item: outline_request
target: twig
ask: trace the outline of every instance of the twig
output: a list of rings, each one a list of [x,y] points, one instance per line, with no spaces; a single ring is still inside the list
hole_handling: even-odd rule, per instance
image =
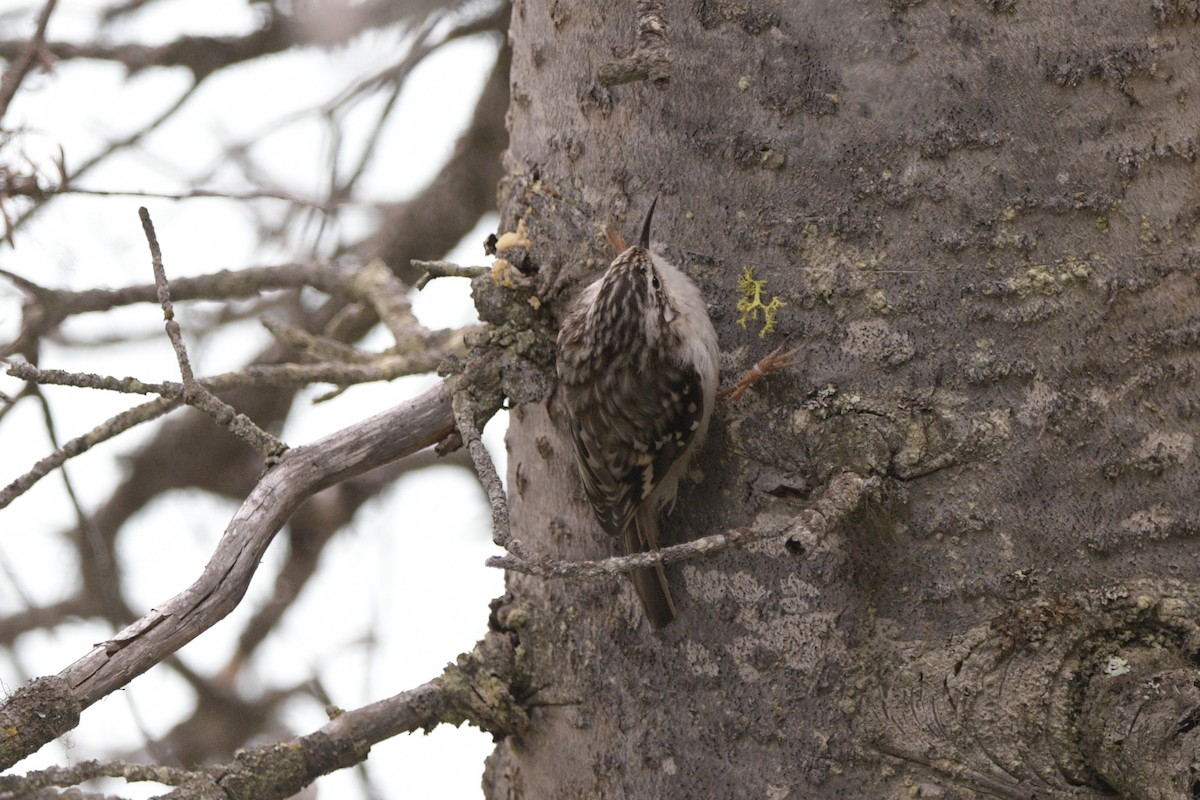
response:
[[[8,367],[8,374],[39,385],[57,385],[113,391],[130,394],[159,394],[161,398],[138,406],[110,419],[83,436],[75,438],[40,461],[29,471],[0,491],[0,509],[5,507],[66,461],[137,425],[157,418],[179,406],[184,401],[185,385],[177,382],[144,382],[133,377],[120,378],[95,374],[40,369],[24,362],[13,362]],[[346,386],[377,381],[388,381],[399,377],[432,372],[445,357],[461,349],[460,344],[447,349],[434,349],[411,354],[375,356],[370,364],[333,363],[252,365],[237,371],[197,380],[198,384],[213,392],[244,386],[298,387],[320,382]]]
[[[56,5],[57,0],[47,0],[38,18],[36,29],[20,56],[11,65],[0,80],[0,119],[3,119],[8,107],[25,77],[34,64],[39,52],[45,45],[45,34],[49,19]]]
[[[183,784],[192,776],[191,772],[171,766],[130,764],[118,761],[106,762],[90,760],[66,767],[54,766],[20,775],[0,775],[0,797],[8,796],[7,792],[13,792],[19,797],[35,790],[51,787],[66,787],[103,777],[124,779],[129,782],[143,782],[150,781],[175,786]]]
[[[385,83],[391,83],[391,89],[382,107],[376,114],[376,120],[353,167],[346,178],[339,178],[337,174],[337,157],[333,158],[330,191],[333,196],[346,196],[350,195],[374,158],[386,127],[385,123],[391,116],[409,75],[416,66],[445,42],[430,46],[426,42],[435,27],[441,20],[442,14],[432,16],[417,34],[404,57],[399,63],[390,66],[344,91],[342,95],[326,105],[324,114],[334,126],[335,130],[340,129],[336,116],[340,110],[362,92],[382,87]]]
[[[112,438],[139,424],[156,418],[177,407],[182,401],[178,398],[163,397],[137,406],[111,418],[84,435],[71,440],[35,464],[33,468],[0,491],[0,510],[28,490],[41,479],[70,459],[87,451],[96,444]]]
[[[478,475],[488,496],[492,512],[493,532],[493,541],[498,545],[510,550],[513,544],[506,498],[502,482],[482,440],[475,422],[473,405],[466,390],[454,391],[452,406],[456,426],[467,448]]]
[[[268,291],[311,287],[327,294],[343,293],[345,285],[353,279],[354,270],[332,263],[314,262],[249,267],[237,270],[222,270],[204,275],[174,278],[171,282],[172,300],[224,300],[256,296]],[[157,301],[157,288],[153,283],[128,286],[115,289],[90,289],[79,291],[45,288],[19,276],[0,269],[0,274],[8,278],[33,297],[40,298],[56,319],[83,313],[109,310],[113,308],[138,303]]]
[[[67,185],[48,192],[52,194],[70,194],[82,196],[105,197],[133,197],[179,201],[191,199],[220,199],[242,201],[266,199],[284,201],[295,205],[327,212],[337,206],[353,204],[359,202],[348,198],[339,198],[327,201],[307,198],[288,192],[266,189],[242,191],[195,188],[187,191],[179,192],[157,192],[141,190],[99,189],[91,189]]]
[[[359,350],[353,346],[331,338],[312,333],[300,327],[269,317],[262,317],[260,323],[280,343],[311,357],[337,361],[343,363],[366,363],[373,359],[373,355]]]
[[[513,555],[491,557],[486,562],[487,566],[548,578],[591,578],[621,575],[633,569],[697,558],[735,547],[742,547],[762,540],[784,536],[819,542],[830,529],[838,526],[868,495],[881,485],[877,477],[864,478],[851,473],[844,473],[832,481],[820,499],[789,524],[782,526],[773,525],[757,530],[740,528],[648,552],[591,561],[565,561],[543,556]]]
[[[369,363],[347,364],[339,362],[264,364],[251,365],[234,372],[198,379],[198,383],[213,392],[244,386],[300,387],[315,383],[327,383],[339,386],[390,380],[401,377],[433,371],[447,355],[459,353],[459,347],[398,355],[388,354],[374,355]],[[43,385],[56,385],[112,391],[130,394],[152,394],[181,399],[184,393],[184,384],[177,382],[145,382],[133,377],[119,378],[91,373],[78,373],[59,370],[42,370],[24,362],[13,362],[8,369],[9,375]]]
[[[91,156],[81,164],[68,176],[64,176],[62,185],[66,185],[71,181],[79,179],[113,155],[135,145],[153,133],[174,116],[187,102],[201,85],[201,81],[196,81],[187,86],[173,104],[157,117],[145,125],[138,128],[123,139],[110,142],[105,148]],[[41,199],[12,222],[13,231],[19,229],[28,223],[43,209],[47,207],[49,196]]]
[[[116,575],[115,554],[107,546],[92,520],[84,509],[64,461],[57,469],[77,520],[81,552],[87,567],[110,576]],[[117,626],[129,618],[124,611],[127,607],[120,594],[120,580],[110,579],[98,583],[100,589],[97,598],[106,617]],[[53,414],[44,392],[36,384],[31,391],[39,404],[50,442],[56,453],[62,451]]]
[[[473,278],[491,271],[489,267],[475,266],[462,266],[448,261],[429,261],[413,259],[409,263],[415,268],[424,269],[425,273],[417,280],[414,286],[417,290],[423,289],[432,279],[442,277],[460,277]]]
[[[150,250],[158,299],[164,315],[166,332],[175,351],[184,385],[183,399],[188,404],[205,412],[215,421],[265,455],[270,463],[279,457],[288,447],[285,443],[260,428],[251,420],[220,399],[195,379],[182,336],[180,327],[175,318],[160,248],[148,210],[141,206],[139,214]]]

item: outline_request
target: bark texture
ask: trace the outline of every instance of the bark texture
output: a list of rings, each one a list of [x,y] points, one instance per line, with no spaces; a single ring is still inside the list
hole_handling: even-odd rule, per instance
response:
[[[703,289],[720,336],[727,382],[782,342],[801,349],[802,367],[755,385],[740,402],[718,407],[709,441],[664,528],[666,543],[797,514],[844,470],[885,479],[876,503],[817,542],[772,541],[667,567],[681,617],[656,635],[642,619],[626,581],[566,582],[512,575],[496,621],[518,632],[537,691],[529,731],[498,746],[484,781],[490,798],[643,797],[1198,797],[1200,559],[1196,559],[1200,334],[1196,142],[1200,123],[1200,7],[1186,2],[780,2],[518,2],[514,3],[511,134],[502,199],[504,227],[527,226],[548,337],[573,294],[609,260],[602,225],[611,217],[626,234],[656,194],[656,241]],[[606,556],[613,546],[589,517],[551,396],[516,408],[509,429],[513,532],[528,546],[564,559]],[[741,313],[753,296],[746,269],[777,306],[775,331]]]

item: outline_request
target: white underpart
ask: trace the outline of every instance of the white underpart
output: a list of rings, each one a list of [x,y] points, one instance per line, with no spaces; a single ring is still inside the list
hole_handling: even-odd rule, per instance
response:
[[[707,306],[700,291],[687,275],[658,254],[651,252],[654,269],[663,285],[665,295],[671,297],[679,316],[670,323],[681,335],[683,342],[680,354],[681,364],[693,364],[700,376],[703,396],[703,410],[695,436],[687,448],[673,464],[652,496],[659,507],[673,505],[679,480],[692,456],[702,443],[706,435],[715,401],[719,378],[719,354],[717,337],[708,314]]]

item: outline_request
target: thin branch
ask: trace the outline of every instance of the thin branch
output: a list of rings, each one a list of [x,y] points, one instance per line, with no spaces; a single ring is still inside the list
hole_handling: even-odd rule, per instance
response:
[[[491,268],[480,266],[461,266],[452,262],[435,260],[431,261],[414,259],[409,262],[413,268],[426,270],[424,274],[413,284],[416,289],[421,290],[433,279],[441,277],[460,277],[473,278],[489,272]]]
[[[8,374],[36,384],[69,386],[134,394],[159,394],[160,398],[113,417],[83,436],[75,438],[37,463],[33,468],[0,491],[0,509],[4,508],[55,469],[94,446],[137,425],[157,418],[179,406],[184,401],[185,385],[177,382],[145,382],[132,377],[118,378],[90,373],[75,373],[59,370],[43,370],[24,362],[9,364]],[[348,386],[431,372],[448,356],[462,353],[462,343],[460,338],[443,348],[423,350],[409,354],[375,356],[371,363],[349,364],[337,362],[306,364],[251,365],[238,371],[197,380],[210,393],[245,386],[299,387],[319,383]]]
[[[786,370],[796,365],[801,348],[796,348],[786,351],[782,344],[757,362],[741,376],[737,383],[719,391],[717,396],[718,400],[728,400],[735,403],[757,382],[775,372]]]
[[[508,548],[513,545],[510,528],[509,516],[504,488],[494,465],[481,439],[481,435],[475,422],[475,408],[466,389],[454,392],[453,403],[453,410],[456,426],[469,452],[478,475],[486,491],[492,512],[493,532],[493,541],[499,546]]]
[[[197,380],[199,384],[214,392],[245,386],[301,387],[315,383],[327,383],[341,386],[390,380],[417,374],[432,372],[446,356],[461,354],[461,348],[457,347],[406,354],[377,354],[365,363],[320,362],[311,364],[290,363],[266,365],[251,365],[240,370]],[[164,397],[182,399],[185,393],[185,385],[178,382],[145,382],[133,377],[119,378],[91,373],[78,373],[51,369],[43,370],[24,362],[16,362],[9,365],[7,374],[42,385],[55,385],[112,391],[130,394],[156,394]]]
[[[818,541],[824,537],[827,531],[838,526],[871,493],[882,485],[877,477],[864,478],[852,473],[844,473],[832,481],[818,502],[785,525],[768,525],[758,529],[740,528],[648,552],[591,561],[565,561],[543,556],[514,555],[490,557],[486,562],[487,566],[548,578],[594,578],[620,575],[633,569],[693,559],[736,547],[743,547],[762,540],[786,536],[790,539]]]
[[[139,424],[156,418],[179,406],[182,401],[178,398],[163,397],[134,407],[113,417],[82,436],[74,438],[52,453],[39,461],[28,472],[14,480],[0,492],[0,510],[5,507],[28,490],[42,478],[56,469],[68,460],[87,451],[97,444],[112,438]]]
[[[295,205],[327,212],[338,206],[355,204],[370,205],[364,201],[357,201],[344,197],[322,201],[279,190],[270,190],[266,189],[243,191],[196,188],[181,192],[158,192],[141,190],[99,189],[89,189],[70,185],[47,191],[47,195],[60,194],[100,197],[132,197],[180,201],[191,199],[216,199],[245,201],[266,199],[284,201]]]
[[[175,352],[183,381],[184,401],[208,414],[212,419],[265,455],[270,463],[288,448],[286,444],[258,426],[251,420],[220,399],[195,379],[179,325],[175,318],[160,248],[148,210],[142,206],[139,213],[151,254],[158,299],[163,311],[166,331]]]
[[[62,185],[66,185],[71,181],[79,179],[113,155],[127,148],[137,144],[157,130],[185,106],[187,102],[196,92],[202,82],[196,80],[186,88],[175,101],[157,117],[122,139],[111,142],[104,148],[90,157],[70,174],[63,176]],[[30,208],[13,221],[11,226],[13,231],[19,229],[30,221],[43,209],[47,207],[50,195],[41,198]]]
[[[166,332],[175,352],[186,390],[195,380],[183,340],[180,327],[174,317],[174,312],[160,249],[149,213],[145,207],[140,207],[139,214],[150,250],[158,301],[163,310]]]
[[[448,252],[477,222],[481,215],[495,208],[495,188],[502,175],[500,157],[509,139],[503,118],[509,103],[509,70],[512,52],[506,47],[502,47],[477,103],[470,125],[456,141],[451,158],[425,190],[408,202],[383,209],[376,231],[364,240],[346,247],[365,261],[381,257],[404,283],[412,284],[421,274],[408,263],[416,256]]]
[[[171,281],[171,294],[174,300],[217,300],[256,296],[266,291],[300,288],[308,286],[329,294],[337,292],[352,279],[352,269],[329,263],[313,262],[250,267],[238,270],[222,270],[204,275],[176,278]],[[43,288],[18,275],[0,271],[33,297],[46,297],[47,312],[59,319],[77,314],[110,310],[117,307],[157,300],[157,287],[153,284],[141,284],[114,289],[90,289],[79,291]]]
[[[149,781],[175,786],[186,782],[193,773],[169,766],[129,764],[118,761],[105,762],[90,760],[66,767],[54,766],[20,775],[0,775],[0,797],[6,797],[8,792],[13,792],[20,796],[39,789],[54,787],[66,787],[103,777],[124,779],[129,782],[145,782]]]
[[[106,545],[89,516],[85,511],[65,463],[57,467],[65,490],[74,510],[80,534],[80,543],[84,548],[85,563],[92,569],[114,576],[118,574],[114,559],[114,554]],[[100,583],[99,601],[106,617],[115,625],[123,624],[131,617],[120,591],[120,580],[113,579]],[[51,445],[56,453],[61,452],[55,421],[48,400],[39,387],[34,386],[33,394],[39,403]]]
[[[28,42],[21,54],[11,65],[0,80],[0,121],[4,116],[20,85],[37,59],[40,51],[45,47],[45,34],[49,19],[58,0],[47,0],[39,15],[35,32]]]

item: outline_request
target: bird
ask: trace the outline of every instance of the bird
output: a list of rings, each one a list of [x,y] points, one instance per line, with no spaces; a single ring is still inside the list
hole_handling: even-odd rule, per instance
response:
[[[672,510],[681,477],[708,432],[719,381],[719,344],[702,293],[687,275],[650,246],[651,223],[658,198],[648,209],[638,242],[619,253],[601,277],[584,289],[563,319],[557,339],[556,371],[567,418],[574,460],[585,494],[602,529],[622,541],[625,554],[657,551],[659,544],[659,516]],[[662,629],[678,615],[661,562],[629,573],[652,629]]]

